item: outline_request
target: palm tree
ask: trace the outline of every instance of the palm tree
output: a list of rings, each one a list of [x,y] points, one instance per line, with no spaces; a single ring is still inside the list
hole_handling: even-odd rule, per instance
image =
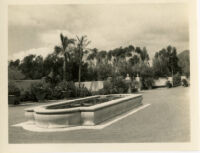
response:
[[[93,48],[92,50],[91,48],[91,52],[88,56],[87,59],[90,63],[91,66],[96,66],[97,62],[98,49],[97,48]]]
[[[87,53],[89,51],[85,48],[92,42],[87,40],[87,36],[85,35],[79,38],[77,35],[77,39],[78,41],[76,50],[78,62],[79,68],[79,74],[78,72],[79,76],[78,77],[79,87],[80,89],[81,75],[81,68],[83,57],[83,55]]]
[[[68,38],[67,36],[63,36],[62,32],[60,35],[61,42],[61,46],[55,46],[54,51],[56,55],[60,55],[59,54],[63,56],[64,57],[63,70],[63,81],[66,81],[66,65],[67,59],[69,62],[70,58],[70,53],[69,46],[70,44],[74,44],[75,42],[75,40],[73,39]]]

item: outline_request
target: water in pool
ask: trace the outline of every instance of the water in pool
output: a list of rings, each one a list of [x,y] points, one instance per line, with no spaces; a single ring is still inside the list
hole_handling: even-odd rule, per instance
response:
[[[123,97],[119,96],[108,96],[104,97],[106,96],[101,97],[100,95],[100,97],[92,99],[79,101],[70,103],[63,104],[54,106],[50,106],[46,109],[64,109],[78,107],[87,107],[95,105],[102,103],[103,103],[113,100],[118,99]]]

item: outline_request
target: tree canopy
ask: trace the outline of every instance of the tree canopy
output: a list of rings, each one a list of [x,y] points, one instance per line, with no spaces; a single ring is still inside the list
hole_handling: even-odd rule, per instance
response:
[[[186,50],[184,51],[179,54],[178,53],[178,57],[179,61],[178,59],[178,64],[181,68],[181,73],[184,75],[189,76],[190,74],[190,61],[189,50]]]
[[[150,58],[146,47],[142,47],[130,45],[124,47],[120,47],[109,50],[99,50],[96,48],[87,48],[90,42],[86,36],[78,37],[77,35],[77,40],[67,37],[60,33],[61,46],[55,46],[54,51],[45,58],[31,54],[23,58],[21,61],[18,59],[14,61],[13,60],[9,61],[9,77],[13,79],[40,79],[43,77],[51,75],[55,80],[79,81],[85,81],[104,80],[111,76],[121,76],[125,77],[128,73],[132,77],[139,75],[144,78],[170,76],[179,72],[180,73],[188,76],[190,72],[189,69],[189,51],[185,51],[177,55],[176,48],[169,45],[155,53],[152,66],[149,65]]]
[[[153,61],[153,67],[155,75],[156,76],[158,77],[171,76],[181,71],[181,69],[178,64],[178,59],[177,55],[176,48],[171,46],[166,46],[168,47],[164,48],[158,52],[156,52]]]

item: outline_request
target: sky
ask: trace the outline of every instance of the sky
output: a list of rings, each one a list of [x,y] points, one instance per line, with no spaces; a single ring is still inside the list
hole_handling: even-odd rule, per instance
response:
[[[79,4],[67,5],[69,4],[61,5],[10,5],[8,8],[8,52],[9,58],[14,60],[18,58],[21,59],[25,56],[32,54],[41,55],[45,57],[50,53],[52,53],[55,45],[60,45],[60,32],[71,38],[78,36],[86,35],[91,42],[89,48],[96,48],[100,50],[109,50],[120,47],[120,46],[125,47],[129,45],[138,46],[142,48],[146,47],[151,59],[152,59],[155,53],[156,52],[170,45],[176,47],[178,52],[189,49],[189,11],[188,5],[180,3],[144,4]]]

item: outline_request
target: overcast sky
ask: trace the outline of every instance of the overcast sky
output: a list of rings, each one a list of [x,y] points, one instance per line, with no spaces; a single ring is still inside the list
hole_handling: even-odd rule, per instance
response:
[[[54,46],[60,44],[59,34],[62,32],[66,36],[70,37],[86,35],[91,42],[90,47],[92,48],[96,47],[100,50],[107,50],[116,48],[121,46],[124,47],[131,44],[134,46],[146,47],[150,57],[153,57],[156,52],[170,44],[171,45],[176,47],[178,52],[189,49],[189,37],[188,6],[185,4],[174,4],[123,4],[118,5],[108,4],[102,4],[96,5],[92,4],[76,5],[28,5],[30,6],[23,5],[9,6],[8,11],[8,24],[9,28],[8,35],[8,39],[9,59],[23,58],[25,56],[31,53],[45,56],[53,51]]]

